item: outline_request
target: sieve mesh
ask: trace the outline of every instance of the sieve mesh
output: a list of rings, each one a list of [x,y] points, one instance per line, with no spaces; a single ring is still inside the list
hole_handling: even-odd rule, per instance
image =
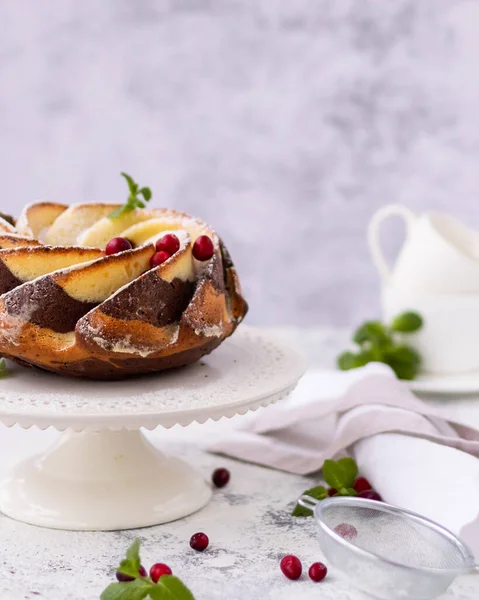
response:
[[[479,573],[479,565],[475,565],[473,555],[460,539],[440,525],[409,511],[380,502],[352,497],[337,497],[318,501],[304,494],[299,500],[300,505],[313,510],[320,527],[319,541],[326,559],[357,587],[373,597],[388,600],[432,600],[445,591],[457,575],[465,573]]]
[[[340,502],[330,504],[321,511],[321,520],[327,528],[334,531],[338,527],[337,533],[346,539],[350,544],[374,554],[385,560],[413,568],[448,569],[464,569],[468,558],[454,540],[430,526],[427,520],[416,520],[407,513],[393,512],[379,503],[377,508],[344,505]],[[357,533],[346,526],[353,526]]]

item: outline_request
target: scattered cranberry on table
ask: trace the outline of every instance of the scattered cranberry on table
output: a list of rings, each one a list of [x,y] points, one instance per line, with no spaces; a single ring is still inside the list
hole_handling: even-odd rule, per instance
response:
[[[288,579],[292,580],[296,580],[300,578],[302,573],[302,565],[300,559],[293,555],[288,555],[283,557],[280,563],[280,568],[283,573]]]
[[[176,235],[172,234],[167,234],[157,240],[156,244],[156,248],[157,252],[164,251],[172,255],[178,251],[180,247],[180,243],[179,239]]]
[[[168,565],[161,563],[156,563],[151,567],[150,572],[150,577],[154,583],[158,583],[159,579],[164,575],[172,575],[172,570]]]
[[[164,251],[160,251],[156,253],[151,257],[150,261],[150,265],[152,268],[156,267],[160,265],[170,258],[171,256],[168,252]]]
[[[190,545],[192,549],[202,552],[208,547],[209,543],[209,538],[204,532],[200,532],[193,535],[190,540]]]
[[[105,250],[106,255],[110,255],[126,251],[132,249],[133,247],[132,243],[128,239],[120,237],[116,237],[111,239],[108,243]]]
[[[222,488],[226,486],[230,479],[230,473],[227,469],[223,468],[218,468],[213,472],[212,477],[213,484],[218,488]]]
[[[382,498],[379,493],[374,490],[370,489],[358,493],[358,497],[372,500],[381,501],[382,501]]]
[[[363,477],[358,477],[355,481],[353,485],[354,490],[359,493],[365,491],[373,489],[372,486],[367,479]]]
[[[327,573],[327,568],[324,564],[320,562],[316,562],[311,565],[308,572],[310,579],[315,582],[320,582],[326,577]]]
[[[194,258],[200,261],[204,261],[208,260],[213,256],[214,252],[214,248],[212,240],[208,236],[204,235],[197,238],[193,245],[192,252]]]
[[[353,525],[346,523],[339,523],[334,529],[335,532],[342,537],[348,540],[351,540],[356,538],[358,534],[357,529]]]

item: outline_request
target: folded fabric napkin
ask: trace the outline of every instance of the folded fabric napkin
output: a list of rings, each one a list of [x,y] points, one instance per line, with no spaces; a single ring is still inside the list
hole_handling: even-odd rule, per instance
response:
[[[387,502],[413,510],[437,521],[462,536],[479,558],[479,435],[479,419],[475,410],[475,425],[468,411],[455,411],[451,404],[441,407],[416,398],[405,383],[398,380],[386,365],[374,364],[347,373],[309,371],[289,399],[249,416],[231,430],[208,444],[208,450],[293,473],[308,474],[319,471],[325,459],[348,453],[355,457],[362,474],[367,477]]]

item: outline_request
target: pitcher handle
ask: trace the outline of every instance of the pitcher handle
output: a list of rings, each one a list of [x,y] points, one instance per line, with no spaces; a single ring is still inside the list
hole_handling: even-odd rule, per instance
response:
[[[392,273],[383,253],[380,241],[380,230],[383,222],[392,216],[398,216],[403,218],[406,226],[406,236],[408,236],[411,228],[417,217],[411,210],[404,206],[400,205],[389,205],[378,210],[373,216],[369,224],[368,231],[368,244],[373,262],[381,276],[386,280],[390,280]]]

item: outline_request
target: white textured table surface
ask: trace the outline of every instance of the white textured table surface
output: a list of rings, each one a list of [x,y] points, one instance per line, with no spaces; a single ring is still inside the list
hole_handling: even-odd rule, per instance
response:
[[[315,479],[293,476],[203,453],[196,449],[195,440],[204,436],[207,431],[222,426],[221,422],[181,430],[155,431],[150,435],[164,447],[173,446],[176,453],[185,456],[207,476],[218,466],[228,466],[233,478],[227,488],[216,492],[210,505],[195,515],[177,522],[136,531],[91,533],[55,531],[28,526],[0,516],[1,537],[0,554],[0,599],[97,600],[102,590],[112,578],[112,569],[132,539],[138,536],[142,541],[142,556],[145,564],[161,561],[167,562],[192,590],[197,600],[221,600],[226,599],[273,600],[367,600],[367,596],[354,590],[331,570],[327,579],[320,584],[314,584],[306,577],[298,582],[289,582],[281,574],[278,566],[280,557],[286,553],[294,553],[301,557],[305,566],[323,557],[316,538],[314,521],[308,519],[296,520],[289,516],[294,499]],[[38,450],[56,438],[54,431],[7,429],[2,427],[0,439],[0,467],[2,472],[11,462]],[[301,343],[317,366],[330,366],[335,355],[345,342],[345,333],[323,330],[306,333],[294,329],[283,333]],[[472,600],[479,597],[479,582],[469,576],[458,581],[440,600]],[[210,536],[210,547],[203,555],[189,549],[188,540],[195,531],[204,531]]]

